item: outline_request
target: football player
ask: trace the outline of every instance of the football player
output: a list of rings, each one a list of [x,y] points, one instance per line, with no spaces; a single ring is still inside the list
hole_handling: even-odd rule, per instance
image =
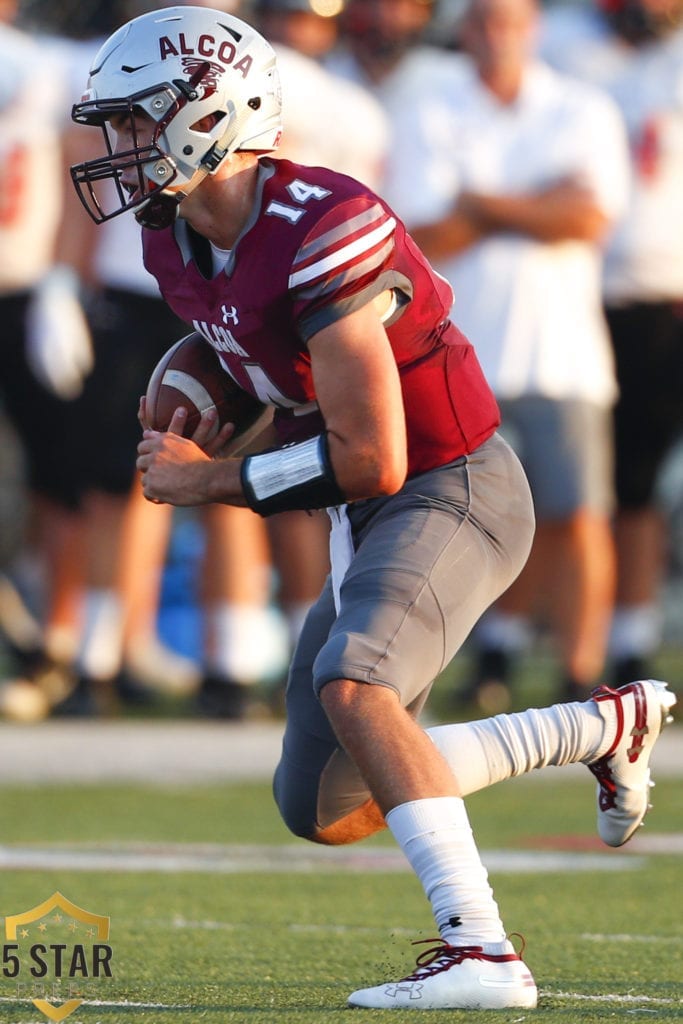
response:
[[[268,156],[279,141],[281,98],[274,52],[247,23],[205,8],[175,7],[145,15],[124,26],[99,50],[75,121],[103,126],[106,154],[72,169],[75,185],[97,221],[133,209],[142,225],[145,260],[174,311],[203,334],[239,385],[275,407],[274,434],[259,452],[240,458],[216,458],[232,427],[207,442],[214,420],[208,413],[191,439],[181,436],[185,412],[177,410],[167,433],[145,429],[137,460],[147,498],[180,506],[217,502],[250,507],[265,516],[290,509],[330,509],[332,573],[305,624],[290,669],[283,754],[275,776],[275,796],[282,816],[293,833],[321,844],[348,844],[388,825],[427,892],[440,935],[408,977],[352,993],[349,1004],[362,1007],[459,1008],[533,1007],[538,996],[531,972],[509,941],[471,831],[463,796],[494,782],[546,764],[586,763],[598,780],[598,831],[608,845],[622,845],[633,833],[648,810],[649,756],[675,698],[663,682],[643,681],[595,693],[591,699],[474,723],[423,729],[417,720],[435,678],[456,653],[478,617],[518,574],[532,544],[533,512],[529,489],[517,458],[497,434],[498,412],[471,345],[449,318],[452,291],[431,269],[387,203],[356,180],[324,168],[303,166]],[[107,209],[98,188],[113,181],[118,202]]]

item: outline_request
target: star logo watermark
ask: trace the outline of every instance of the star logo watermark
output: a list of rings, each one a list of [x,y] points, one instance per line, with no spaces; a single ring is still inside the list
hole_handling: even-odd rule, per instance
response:
[[[14,981],[18,999],[28,998],[45,1017],[54,1022],[65,1021],[83,1002],[82,988],[85,982],[112,977],[113,950],[109,943],[110,917],[89,912],[73,903],[58,891],[30,910],[5,917],[5,941],[3,945],[1,970],[3,979]]]

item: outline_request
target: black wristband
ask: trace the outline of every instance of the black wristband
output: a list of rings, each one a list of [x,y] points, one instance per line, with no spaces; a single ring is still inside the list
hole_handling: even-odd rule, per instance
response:
[[[283,511],[319,509],[343,504],[346,500],[336,480],[330,458],[326,434],[320,434],[306,441],[288,445],[281,448],[247,457],[243,461],[241,469],[241,483],[249,507],[264,517]]]

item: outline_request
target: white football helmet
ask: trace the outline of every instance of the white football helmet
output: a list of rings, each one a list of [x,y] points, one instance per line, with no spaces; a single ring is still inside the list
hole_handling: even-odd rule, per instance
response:
[[[87,90],[72,112],[74,122],[102,127],[107,149],[106,155],[72,166],[71,175],[82,203],[98,224],[128,209],[137,208],[137,220],[150,227],[166,227],[176,216],[178,203],[208,174],[213,173],[228,155],[239,150],[270,152],[278,146],[281,133],[281,94],[275,54],[268,42],[248,24],[229,14],[203,7],[176,6],[144,14],[121,27],[102,45],[91,67]],[[109,118],[130,118],[133,148],[115,153],[108,129]],[[138,146],[134,113],[144,110],[156,123],[151,145]],[[122,184],[121,174],[132,167],[137,170],[137,188]],[[196,124],[209,115],[214,115],[210,128]]]

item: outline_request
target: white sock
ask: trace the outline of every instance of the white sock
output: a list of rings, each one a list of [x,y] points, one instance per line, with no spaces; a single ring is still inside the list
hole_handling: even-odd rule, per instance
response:
[[[610,655],[617,660],[635,656],[651,656],[661,644],[663,613],[658,605],[645,604],[636,606],[618,606],[613,612],[609,644]]]
[[[516,615],[493,608],[488,610],[480,620],[475,628],[473,635],[478,647],[499,650],[512,654],[519,654],[530,647],[532,636],[532,631],[528,618],[522,615]]]
[[[286,665],[288,654],[288,640],[282,620],[271,608],[254,605],[221,603],[206,610],[209,641],[206,653],[206,665],[207,669],[243,684],[252,684],[276,674]]]
[[[77,664],[81,673],[89,678],[104,680],[112,678],[120,669],[122,653],[122,612],[121,601],[115,591],[103,588],[89,589],[85,595],[82,632],[77,658]]]
[[[608,750],[611,742],[605,719],[595,702],[590,701],[555,705],[541,709],[530,709],[521,713],[503,714],[479,721],[431,727],[427,733],[448,763],[458,783],[461,793],[465,796],[499,782],[548,765],[558,766],[580,762],[591,763]]]
[[[388,825],[419,879],[430,902],[441,937],[452,946],[505,943],[505,932],[487,875],[474,840],[463,799],[456,797],[440,797],[413,801],[397,806],[385,816]]]

